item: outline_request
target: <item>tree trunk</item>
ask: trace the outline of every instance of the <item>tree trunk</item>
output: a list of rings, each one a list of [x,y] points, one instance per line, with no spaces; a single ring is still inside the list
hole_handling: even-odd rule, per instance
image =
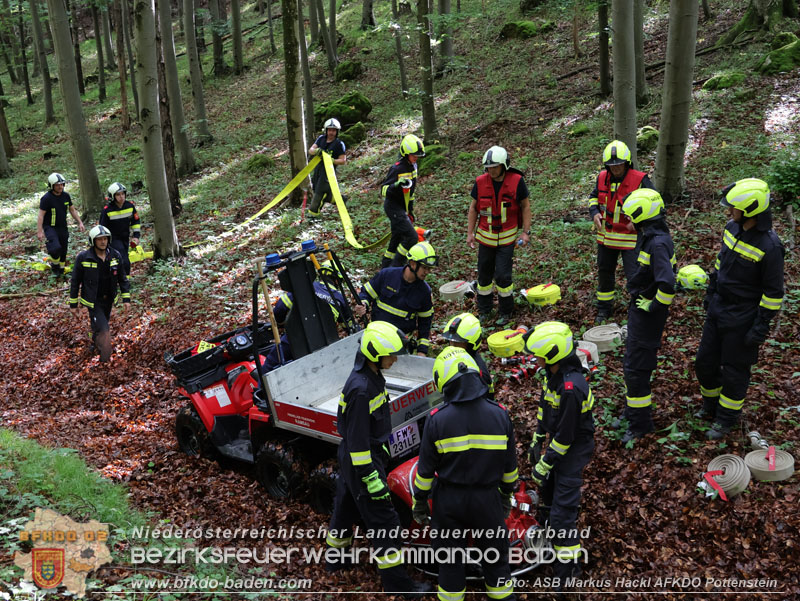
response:
[[[362,0],[362,5],[361,24],[360,26],[362,30],[367,30],[375,27],[376,24],[373,9],[373,0]]]
[[[3,32],[7,35],[3,36],[9,41],[11,54],[10,59],[6,56],[6,62],[9,67],[9,73],[12,83],[17,84],[21,82],[22,74],[19,62],[19,42],[15,28],[13,14],[10,5],[9,0],[3,0]]]
[[[19,83],[16,73],[16,68],[8,52],[9,52],[7,47],[3,40],[3,36],[0,36],[0,50],[2,53],[3,59],[6,65],[8,74],[10,79],[11,83],[15,85]]]
[[[337,0],[329,0],[329,33],[331,42],[333,49],[333,56],[336,64],[339,64],[338,53],[338,43],[337,20]],[[321,20],[321,24],[326,21]],[[319,0],[321,4],[323,0]]]
[[[38,0],[29,0],[29,6],[31,13],[35,47],[38,62],[40,66],[40,71],[42,79],[42,88],[44,99],[47,125],[55,123],[55,119],[50,72],[44,45],[41,20],[39,14]]]
[[[685,189],[684,160],[688,137],[689,118],[692,99],[692,88],[698,21],[698,0],[674,0],[670,3],[666,67],[664,78],[660,130],[655,169],[655,184],[666,204],[680,197]]]
[[[422,76],[423,89],[422,100],[422,108],[424,139],[429,142],[434,142],[438,137],[433,91],[433,72],[431,62],[431,54],[430,31],[428,21],[428,0],[418,0],[417,7],[417,14],[420,50],[420,68]]]
[[[5,149],[4,144],[0,144],[0,179],[3,179],[11,177],[12,173],[11,169]],[[0,107],[0,112],[3,112],[1,117],[4,121],[5,117],[2,107]]]
[[[244,70],[243,47],[240,0],[231,0],[231,13],[232,29],[233,45],[234,67],[234,73],[238,75],[242,74]]]
[[[636,121],[634,41],[633,24],[633,0],[613,0],[612,8],[614,61],[613,59],[614,121],[615,138],[627,144],[631,152],[631,160],[635,165],[636,159],[636,138],[637,134]]]
[[[116,53],[118,74],[120,85],[120,106],[123,132],[130,130],[130,120],[127,95],[125,58],[124,45],[124,30],[122,18],[122,9],[121,0],[114,0],[114,16],[117,34],[116,41]]]
[[[205,14],[201,14],[196,16],[196,36],[198,53],[203,53],[203,54],[207,52],[205,37]]]
[[[401,90],[403,98],[407,100],[409,93],[408,84],[402,49],[402,29],[400,24],[397,6],[397,0],[391,0],[391,5],[393,20],[391,26],[391,30],[395,45],[395,50],[397,58],[400,77]]]
[[[164,60],[167,95],[169,102],[169,113],[171,118],[172,130],[179,155],[179,161],[177,170],[178,176],[185,176],[196,170],[196,165],[185,125],[185,119],[181,94],[180,83],[177,68],[171,20],[171,8],[169,0],[157,0],[161,37],[161,46]]]
[[[440,53],[440,61],[437,71],[439,75],[443,75],[451,70],[454,59],[453,30],[450,20],[451,12],[451,0],[438,0],[438,8],[441,21],[438,34],[441,46]]]
[[[78,27],[79,23],[79,9],[80,5],[78,0],[65,0],[68,4],[70,15],[74,61],[77,74],[79,91],[81,95],[85,94],[85,82],[82,67],[82,62],[80,50],[80,46],[79,31]]]
[[[706,21],[710,20],[712,16],[708,1],[709,0],[702,0],[702,7],[704,16],[704,20]]]
[[[137,67],[140,90],[141,110],[139,118],[142,128],[143,150],[147,188],[154,225],[154,240],[155,254],[157,258],[173,257],[179,255],[179,246],[171,211],[164,167],[164,154],[160,120],[155,27],[155,9],[153,0],[134,0],[134,16],[137,51]]]
[[[226,33],[227,26],[225,21],[221,17],[220,0],[208,0],[211,17],[212,44],[213,54],[213,71],[216,76],[222,76],[228,73],[229,69],[224,60],[222,36]]]
[[[315,3],[320,23],[322,24],[320,29],[323,36],[329,70],[333,74],[338,61],[336,54],[336,49],[334,45],[333,36],[330,29],[324,25],[326,21],[324,13],[324,9],[322,4],[322,0],[310,0]]]
[[[644,0],[634,0],[634,12],[633,17],[634,39],[635,68],[636,102],[638,107],[644,106],[648,103],[649,95],[645,73],[644,38],[643,28],[644,22],[643,16],[644,4]]]
[[[20,40],[19,49],[20,47],[20,53],[19,60],[21,67],[21,71],[27,98],[27,104],[30,105],[35,104],[31,93],[30,82],[27,65],[27,59],[25,51],[26,39],[22,8],[21,3],[18,8],[18,20]]]
[[[579,59],[583,54],[583,53],[580,47],[579,36],[579,7],[577,2],[573,4],[572,27],[572,37],[574,58]]]
[[[137,119],[140,113],[140,107],[135,65],[132,47],[132,43],[133,35],[130,23],[130,10],[127,0],[121,0],[121,10],[122,24],[124,31],[124,37],[130,75],[131,88],[135,106]]]
[[[175,148],[170,108],[170,101],[168,95],[162,49],[161,28],[156,17],[156,38],[157,50],[156,54],[158,78],[159,110],[162,138],[162,144],[164,159],[164,168],[172,217],[178,216],[182,211],[178,181],[178,176],[175,158]],[[167,25],[171,36],[171,21],[167,18]],[[162,0],[164,4],[168,3]]]
[[[81,203],[84,215],[98,216],[103,204],[103,197],[100,188],[90,140],[83,111],[77,77],[77,71],[71,46],[70,28],[63,0],[48,0],[48,7],[59,72],[59,82],[73,150],[73,154],[79,175]]]
[[[2,102],[0,102],[0,137],[2,140],[1,144],[7,160],[15,156],[15,151],[12,143],[4,108]],[[0,99],[5,95],[2,87],[2,83],[0,80]]]
[[[602,97],[608,97],[612,92],[611,78],[610,73],[609,50],[608,0],[600,0],[598,4],[599,48],[599,67],[600,93]]]
[[[312,80],[308,58],[308,50],[306,44],[304,15],[302,9],[303,5],[302,0],[297,0],[298,16],[299,50],[300,48],[300,63],[302,71],[304,107],[305,127],[305,133],[308,140],[314,139],[314,115],[312,85]]]
[[[104,58],[104,50],[101,32],[100,11],[96,5],[93,3],[90,5],[95,33],[95,39],[97,56],[98,80],[99,91],[98,98],[100,102],[104,102],[106,98],[105,65]]]
[[[263,16],[265,13],[265,1],[263,0],[257,0],[257,11],[260,16]]]
[[[110,17],[110,5],[100,6],[104,48],[104,55],[106,59],[106,69],[111,73],[116,68],[116,64],[112,46],[112,39]]]
[[[284,39],[284,55],[286,116],[292,179],[306,166],[306,146],[302,90],[302,80],[299,62],[299,46],[297,6],[297,0],[282,0],[282,15]],[[308,188],[308,179],[304,184],[298,187],[292,192],[291,197],[293,204],[300,205],[304,193]]]
[[[310,41],[307,47],[312,48],[319,42],[320,37],[318,16],[312,0],[308,0],[309,8]]]
[[[185,32],[186,53],[189,63],[193,102],[195,113],[195,125],[198,137],[201,143],[209,142],[213,139],[209,129],[204,97],[203,84],[195,35],[195,12],[193,0],[183,0],[184,6]]]
[[[750,0],[750,4],[742,18],[723,36],[718,40],[716,47],[734,43],[741,35],[757,31],[762,33],[775,30],[780,20],[785,17],[797,17],[797,8],[795,2],[788,0]]]
[[[274,28],[273,23],[271,6],[272,4],[271,0],[266,0],[266,5],[268,20],[268,24],[269,34],[271,53],[275,54],[277,51],[276,45],[274,39]],[[314,2],[316,0],[309,0],[310,2]]]

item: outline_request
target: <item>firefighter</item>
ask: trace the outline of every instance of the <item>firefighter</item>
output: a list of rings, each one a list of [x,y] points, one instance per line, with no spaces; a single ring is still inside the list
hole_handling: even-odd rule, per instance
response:
[[[344,323],[346,300],[340,292],[318,281],[314,281],[313,286],[316,297],[325,302],[330,308],[336,321],[340,323]],[[293,293],[283,291],[273,309],[273,313],[278,327],[284,327],[290,310],[293,305]],[[270,371],[282,365],[279,357],[277,348],[272,348],[267,355],[264,364],[265,370]],[[294,359],[286,332],[281,335],[280,342],[281,355],[285,363]],[[333,277],[329,275],[324,277]]]
[[[636,256],[634,249],[637,240],[637,236],[627,217],[622,212],[623,199],[633,191],[640,188],[655,189],[646,173],[634,169],[631,160],[631,153],[627,145],[617,139],[606,146],[603,153],[604,170],[599,173],[588,203],[595,230],[598,247],[597,261],[598,273],[598,284],[596,294],[598,312],[596,318],[598,324],[608,320],[612,314],[614,306],[615,274],[620,254],[622,259],[626,282],[636,270]]]
[[[533,468],[532,479],[540,488],[543,509],[540,522],[546,523],[554,534],[553,548],[559,560],[554,563],[555,576],[559,579],[557,589],[565,589],[565,579],[578,576],[580,572],[578,562],[585,553],[576,532],[583,471],[591,459],[594,451],[594,423],[592,412],[595,399],[583,374],[581,362],[576,355],[571,331],[567,325],[559,322],[549,322],[539,326],[526,335],[526,350],[536,356],[539,367],[545,371],[545,379],[537,417],[537,428],[528,452],[528,459]],[[548,450],[543,455],[543,444],[549,433],[550,438]]]
[[[76,317],[80,316],[79,303],[88,309],[93,340],[96,348],[99,352],[101,362],[109,362],[112,351],[109,324],[112,307],[117,295],[117,286],[121,292],[122,302],[120,310],[124,312],[127,305],[131,300],[129,282],[122,266],[122,258],[118,251],[109,245],[112,237],[109,230],[101,225],[96,225],[89,232],[90,247],[77,255],[72,272],[70,290],[69,306]]]
[[[426,356],[430,346],[429,340],[433,311],[431,290],[425,279],[433,267],[439,264],[434,248],[427,242],[420,242],[411,246],[407,254],[407,264],[402,267],[390,267],[382,269],[364,286],[359,295],[362,301],[367,301],[372,305],[371,313],[372,319],[386,321],[395,325],[407,335],[416,330],[418,337],[416,341],[416,350],[419,355]],[[361,315],[364,311],[364,305],[358,305],[355,310]]]
[[[448,346],[437,356],[433,369],[434,384],[444,395],[444,403],[431,411],[424,429],[414,486],[413,518],[424,526],[430,517],[428,499],[432,492],[431,544],[434,550],[464,548],[468,545],[465,531],[484,532],[484,536],[473,534],[473,544],[485,553],[482,562],[485,587],[489,599],[515,600],[508,559],[509,549],[505,521],[511,507],[511,495],[518,478],[514,431],[508,413],[504,407],[488,399],[486,386],[482,380],[479,367],[465,349]],[[453,562],[439,562],[438,598],[443,601],[464,601],[466,591],[464,565],[457,552],[452,554]]]
[[[721,248],[710,276],[705,303],[707,314],[695,362],[695,368],[703,400],[700,416],[713,419],[713,425],[706,435],[709,440],[720,440],[738,423],[749,383],[751,366],[758,360],[758,350],[769,334],[771,321],[781,307],[784,293],[784,247],[773,229],[768,185],[760,179],[749,178],[741,180],[723,190],[722,204],[730,209],[731,220],[725,225]]]
[[[623,366],[626,389],[626,405],[623,415],[629,425],[620,442],[625,444],[654,430],[652,415],[651,376],[657,365],[657,355],[670,306],[675,295],[675,269],[676,263],[673,244],[664,216],[664,203],[658,191],[647,189],[637,189],[624,200],[622,211],[633,224],[638,233],[637,243],[634,251],[637,257],[637,268],[629,278],[627,287],[630,295],[628,314],[628,332]]]
[[[430,584],[412,581],[402,564],[401,541],[396,537],[400,527],[399,517],[392,504],[386,478],[389,455],[386,447],[391,431],[391,423],[388,396],[382,370],[391,368],[399,355],[406,353],[406,338],[400,330],[386,322],[374,321],[365,328],[355,359],[354,367],[343,388],[337,415],[337,427],[342,440],[338,448],[339,475],[333,513],[326,541],[329,549],[326,553],[326,569],[332,572],[349,566],[346,552],[352,544],[354,523],[362,520],[366,529],[375,533],[371,541],[376,556],[384,591],[388,593],[401,593],[402,598],[418,598],[431,591]]]
[[[391,233],[390,241],[381,263],[382,268],[390,266],[401,266],[405,263],[409,249],[418,242],[418,235],[414,227],[414,202],[417,180],[417,165],[418,159],[425,156],[424,145],[421,139],[411,133],[402,138],[400,149],[401,158],[389,170],[381,185],[381,193],[384,200],[384,210],[390,221]]]
[[[481,343],[482,330],[480,322],[472,313],[463,313],[450,319],[443,331],[442,337],[449,341],[450,345],[465,349],[475,361],[481,373],[481,378],[488,388],[488,397],[494,401],[494,386],[492,376],[487,364],[479,351]]]
[[[53,275],[58,276],[65,272],[69,235],[66,216],[68,212],[77,223],[80,231],[85,231],[85,227],[76,209],[73,205],[70,195],[64,190],[66,182],[65,178],[59,173],[51,173],[48,177],[48,191],[41,197],[37,221],[37,237],[46,244],[46,249],[51,258],[50,266]]]
[[[99,220],[99,224],[107,228],[111,233],[111,246],[119,252],[122,258],[126,275],[130,274],[129,248],[135,248],[140,245],[141,228],[139,215],[133,203],[127,199],[127,191],[125,186],[118,182],[113,182],[108,189],[108,201],[101,212]]]
[[[510,167],[507,150],[499,146],[493,146],[484,154],[482,162],[485,172],[476,179],[471,192],[472,199],[468,214],[467,244],[474,249],[476,239],[479,243],[478,260],[477,301],[480,321],[484,322],[489,319],[493,306],[493,284],[497,287],[499,316],[496,323],[501,326],[510,320],[514,308],[512,270],[514,248],[517,244],[524,245],[529,242],[531,219],[529,192],[522,173]]]
[[[336,118],[330,118],[323,124],[323,135],[319,136],[309,149],[308,154],[313,157],[320,152],[327,152],[332,158],[332,162],[335,170],[338,165],[343,165],[346,161],[346,148],[344,143],[338,136],[342,126]],[[324,164],[321,162],[315,169],[312,175],[313,196],[308,213],[313,218],[319,217],[324,201],[331,201],[331,190]]]

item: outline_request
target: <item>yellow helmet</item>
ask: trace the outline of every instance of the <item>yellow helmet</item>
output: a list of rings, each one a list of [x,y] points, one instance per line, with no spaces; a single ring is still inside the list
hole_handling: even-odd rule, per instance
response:
[[[525,347],[527,351],[537,357],[543,358],[547,364],[554,364],[568,356],[574,351],[573,337],[569,326],[561,322],[550,321],[539,324],[527,337]]]
[[[625,198],[622,211],[634,223],[638,223],[656,217],[662,213],[664,209],[664,204],[661,196],[656,190],[640,188],[632,192]]]
[[[477,317],[470,313],[462,313],[449,320],[441,336],[447,340],[465,343],[469,344],[473,350],[477,350],[480,345],[482,330],[480,322]]]
[[[407,354],[407,339],[404,333],[395,326],[387,322],[379,321],[372,321],[365,329],[361,341],[360,350],[370,361],[378,362],[380,357]]]
[[[677,279],[681,286],[686,289],[703,289],[707,286],[709,278],[707,274],[699,265],[693,264],[682,267],[677,273]]]
[[[427,242],[419,242],[410,248],[407,254],[407,258],[410,262],[412,260],[427,266],[434,266],[438,265],[438,259],[435,251],[432,245]]]
[[[770,195],[768,184],[762,180],[754,178],[747,178],[738,181],[730,185],[723,190],[721,204],[723,206],[736,208],[743,211],[744,217],[753,217],[769,209]]]
[[[614,140],[605,147],[603,154],[603,162],[606,166],[623,164],[631,162],[631,152],[627,145],[623,142],[618,140]]]
[[[434,384],[437,390],[441,391],[445,385],[468,373],[473,373],[480,374],[480,369],[475,361],[466,350],[456,347],[448,346],[438,355],[434,362],[433,371],[433,376]]]
[[[400,147],[400,152],[403,157],[413,154],[420,157],[425,156],[424,144],[420,138],[412,134],[408,134],[402,139]]]
[[[320,266],[319,273],[325,276],[342,277],[341,273],[336,264],[330,260],[327,259],[320,262]]]

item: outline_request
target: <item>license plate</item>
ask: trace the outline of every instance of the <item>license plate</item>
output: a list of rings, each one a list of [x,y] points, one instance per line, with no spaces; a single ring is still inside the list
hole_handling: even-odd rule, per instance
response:
[[[391,457],[397,457],[418,446],[420,442],[419,428],[416,422],[408,425],[403,428],[392,433],[389,438],[390,450]]]

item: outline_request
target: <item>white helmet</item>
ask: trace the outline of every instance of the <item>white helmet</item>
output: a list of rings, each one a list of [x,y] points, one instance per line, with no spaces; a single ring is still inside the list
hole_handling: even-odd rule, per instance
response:
[[[99,237],[109,237],[109,244],[111,240],[111,232],[105,227],[101,225],[95,225],[89,232],[89,238],[92,245],[94,245],[95,239]]]
[[[65,178],[59,173],[53,172],[48,177],[48,185],[51,190],[54,185],[61,183],[62,184],[66,184]]]
[[[487,150],[483,157],[483,166],[486,168],[502,165],[506,170],[509,168],[508,153],[503,147],[497,146],[493,146],[488,150]]]
[[[323,132],[327,132],[327,129],[332,128],[337,130],[341,130],[341,124],[337,119],[333,118],[329,118],[324,124],[323,128]]]
[[[116,193],[121,192],[125,193],[127,197],[127,191],[126,187],[122,184],[118,182],[114,182],[108,187],[107,191],[111,199],[114,200]]]

